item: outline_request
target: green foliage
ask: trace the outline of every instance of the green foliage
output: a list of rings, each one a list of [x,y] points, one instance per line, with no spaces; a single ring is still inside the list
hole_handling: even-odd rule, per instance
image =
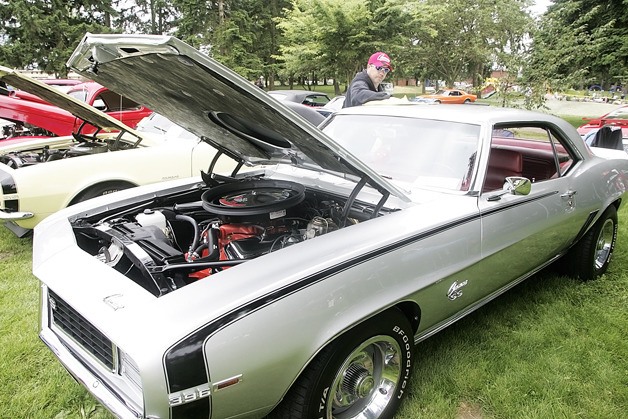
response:
[[[283,18],[278,19],[278,28],[282,31],[284,42],[280,47],[281,57],[284,63],[284,73],[286,77],[302,76],[306,77],[313,74],[318,74],[346,81],[368,60],[368,56],[374,52],[376,47],[375,43],[368,43],[372,38],[369,33],[373,15],[369,8],[369,3],[361,0],[292,0],[292,9],[285,9]]]
[[[61,76],[66,75],[65,62],[82,36],[87,32],[106,32],[110,29],[104,25],[105,20],[112,11],[109,1],[98,2],[66,1],[54,0],[50,1],[38,0],[13,0],[7,3],[0,3],[0,20],[3,25],[0,35],[4,42],[0,43],[0,62],[13,67],[27,67],[33,65],[44,71]]]
[[[611,0],[604,2],[593,0],[556,0],[541,20],[539,31],[535,33],[532,59],[528,71],[538,78],[544,78],[552,88],[559,89],[568,86],[584,88],[591,84],[600,84],[607,88],[616,83],[628,84],[628,17],[625,0]]]

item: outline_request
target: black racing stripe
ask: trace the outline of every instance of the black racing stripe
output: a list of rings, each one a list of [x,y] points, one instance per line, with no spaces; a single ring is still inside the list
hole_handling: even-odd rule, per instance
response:
[[[291,294],[313,285],[339,272],[349,269],[374,258],[464,224],[474,221],[482,217],[498,213],[507,209],[532,202],[559,193],[556,191],[521,200],[496,207],[481,214],[476,214],[450,222],[438,227],[393,243],[330,267],[292,283],[249,302],[200,328],[180,341],[169,349],[164,357],[164,361],[169,389],[171,393],[195,387],[210,382],[207,376],[202,348],[204,341],[219,330],[232,323],[263,307],[279,300]]]
[[[339,272],[353,267],[384,254],[463,224],[471,222],[479,218],[479,213],[457,220],[419,234],[388,245],[328,268],[299,280],[265,295],[225,314],[212,322],[200,328],[170,348],[164,357],[164,361],[170,393],[196,387],[210,381],[206,371],[202,350],[203,342],[213,334],[227,325],[261,308],[300,290],[307,288]]]
[[[12,176],[8,173],[1,170],[0,171],[0,184],[2,188],[2,192],[5,194],[12,194],[17,193],[17,188],[14,180]]]
[[[171,418],[174,419],[206,418],[210,418],[210,411],[209,398],[205,397],[206,398],[199,399],[192,402],[172,407],[171,410]]]

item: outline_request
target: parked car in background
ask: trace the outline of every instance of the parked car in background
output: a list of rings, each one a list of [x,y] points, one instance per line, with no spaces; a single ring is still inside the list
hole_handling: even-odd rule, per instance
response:
[[[451,104],[462,104],[474,102],[477,100],[477,96],[472,94],[467,93],[461,90],[455,89],[442,89],[433,94],[420,96],[420,98],[429,99],[433,99],[436,103]]]
[[[394,87],[393,83],[389,82],[383,82],[381,84],[385,92],[390,93],[388,94],[392,95],[394,91]]]
[[[415,360],[414,344],[443,329],[560,258],[566,257],[571,274],[587,281],[603,274],[611,261],[617,234],[617,211],[627,191],[628,160],[622,151],[606,150],[616,158],[602,159],[592,154],[570,123],[551,115],[520,110],[471,106],[374,105],[341,109],[316,128],[234,72],[173,37],[87,34],[68,61],[73,69],[141,102],[230,155],[251,170],[145,186],[77,204],[48,218],[34,229],[33,272],[41,281],[40,337],[73,376],[118,417],[203,418],[263,417],[338,418],[391,418],[404,398]]]
[[[311,107],[321,107],[328,103],[330,99],[328,95],[324,93],[305,90],[272,90],[267,92],[270,95],[276,99],[282,101],[287,101],[299,103]]]
[[[592,130],[597,130],[603,126],[608,125],[621,128],[622,132],[622,137],[628,142],[628,105],[624,105],[598,118],[582,118],[587,122],[576,129],[580,135],[584,137]]]
[[[87,121],[68,136],[50,137],[0,141],[0,221],[19,237],[28,234],[40,221],[61,208],[93,197],[136,186],[171,179],[185,178],[196,175],[210,167],[208,163],[216,154],[216,149],[192,135],[188,135],[183,132],[167,132],[161,135],[138,132],[82,101],[10,69],[0,67],[0,79],[25,91],[29,91],[60,108],[74,119]],[[224,156],[216,162],[215,170],[229,171],[236,166],[233,160]]]
[[[341,110],[344,104],[345,99],[345,95],[334,96],[328,103],[327,102],[324,106],[316,108],[316,111],[325,117],[327,117],[333,113]]]
[[[11,126],[0,134],[0,141],[9,138],[15,139],[19,138],[67,136],[78,130],[85,122],[71,113],[28,91],[21,89],[11,91],[6,95],[0,95],[0,118],[12,122]],[[134,128],[140,120],[151,114],[151,110],[94,82],[87,82],[70,85],[66,91],[68,95],[80,100],[108,114],[114,118],[120,120],[130,127]],[[86,125],[80,129],[83,134],[90,134],[96,132],[97,126]],[[0,72],[4,73],[11,70],[0,67]]]

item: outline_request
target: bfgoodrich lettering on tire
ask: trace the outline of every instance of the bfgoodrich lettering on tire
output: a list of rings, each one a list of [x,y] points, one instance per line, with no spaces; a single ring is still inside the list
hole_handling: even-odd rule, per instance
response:
[[[320,352],[295,383],[282,402],[269,417],[276,418],[300,418],[349,419],[366,417],[371,418],[392,418],[406,392],[411,373],[414,350],[413,333],[407,318],[398,310],[391,309],[355,327],[334,341]]]

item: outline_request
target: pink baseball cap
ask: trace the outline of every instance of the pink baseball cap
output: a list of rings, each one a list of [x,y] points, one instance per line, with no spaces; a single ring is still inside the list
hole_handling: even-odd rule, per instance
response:
[[[386,53],[382,52],[377,52],[373,54],[372,54],[370,58],[369,57],[368,65],[372,65],[376,66],[381,67],[381,66],[386,67],[392,70],[391,61],[389,57]]]

